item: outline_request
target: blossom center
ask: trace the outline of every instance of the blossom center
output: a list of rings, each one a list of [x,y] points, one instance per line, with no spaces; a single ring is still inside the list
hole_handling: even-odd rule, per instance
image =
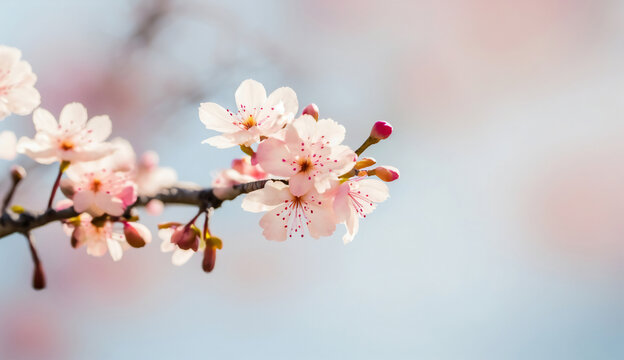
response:
[[[93,179],[91,183],[91,190],[94,192],[98,192],[100,189],[102,185],[102,183],[99,179],[95,178],[97,179]]]
[[[242,124],[247,130],[256,125],[257,125],[257,123],[253,116],[254,115],[249,115],[242,123]]]
[[[311,170],[314,166],[314,165],[311,160],[307,157],[306,158],[302,158],[298,160],[298,164],[300,167],[300,172],[306,173],[307,172]]]
[[[60,147],[61,149],[66,151],[71,150],[73,149],[75,145],[71,140],[67,139],[64,139],[60,145]]]

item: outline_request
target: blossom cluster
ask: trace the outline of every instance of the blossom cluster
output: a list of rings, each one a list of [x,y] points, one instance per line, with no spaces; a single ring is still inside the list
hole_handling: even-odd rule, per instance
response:
[[[369,136],[356,151],[344,144],[346,128],[332,119],[319,119],[319,108],[312,103],[298,113],[299,105],[296,93],[289,87],[279,88],[268,95],[263,85],[251,79],[242,82],[235,93],[236,108],[231,110],[210,102],[199,105],[199,118],[206,128],[218,133],[203,142],[219,148],[239,147],[246,156],[232,161],[231,167],[216,174],[212,184],[212,195],[221,200],[236,198],[238,184],[259,183],[258,190],[249,192],[241,203],[245,211],[265,213],[259,221],[265,238],[278,241],[309,235],[314,238],[332,235],[340,224],[345,225],[344,243],[351,242],[358,231],[360,219],[366,217],[390,195],[386,183],[399,178],[398,170],[390,166],[377,166],[375,159],[361,156],[368,147],[390,136],[393,128],[383,120],[374,124]],[[40,95],[34,87],[36,77],[17,49],[0,46],[0,120],[12,113],[19,115],[32,114],[35,136],[18,138],[10,131],[0,132],[0,158],[11,159],[19,152],[42,164],[58,163],[58,173],[49,198],[47,211],[59,211],[73,207],[75,217],[61,220],[73,248],[84,247],[89,255],[100,256],[109,253],[115,261],[121,259],[125,249],[142,247],[151,242],[152,236],[148,228],[140,223],[136,212],[132,211],[139,197],[144,197],[147,213],[159,215],[165,206],[157,195],[177,184],[177,175],[173,169],[160,167],[157,153],[149,151],[137,158],[131,144],[122,138],[110,139],[113,124],[107,114],[89,118],[86,107],[76,101],[65,105],[57,117],[40,106]],[[214,268],[217,250],[222,249],[222,240],[211,233],[209,223],[213,209],[203,205],[189,222],[169,222],[160,224],[158,235],[163,240],[161,251],[173,253],[172,264],[183,265],[196,252],[203,251],[202,268],[208,272]],[[57,189],[67,198],[54,204]],[[203,216],[205,220],[201,229],[194,223]],[[37,272],[34,278],[41,279],[43,274]],[[41,272],[38,260],[35,267]]]
[[[297,116],[298,102],[295,92],[289,88],[279,88],[267,96],[263,85],[253,80],[244,80],[235,93],[236,111],[226,109],[214,103],[202,103],[199,108],[199,116],[206,128],[221,133],[203,141],[219,148],[239,146],[249,157],[233,161],[232,168],[222,171],[213,182],[213,186],[226,186],[255,180],[270,179],[262,189],[248,194],[241,205],[244,210],[254,212],[266,212],[260,221],[264,236],[270,240],[282,241],[294,237],[304,237],[306,232],[313,238],[332,235],[338,224],[345,224],[346,234],[342,237],[345,243],[350,242],[358,231],[359,219],[365,217],[375,209],[377,203],[385,201],[388,197],[388,188],[384,182],[396,180],[400,174],[394,167],[382,166],[366,170],[377,163],[371,158],[360,158],[361,154],[365,148],[390,136],[393,128],[386,122],[376,123],[364,145],[355,151],[343,143],[346,133],[344,126],[331,119],[319,119],[318,107],[312,103]],[[251,147],[257,144],[256,151]]]

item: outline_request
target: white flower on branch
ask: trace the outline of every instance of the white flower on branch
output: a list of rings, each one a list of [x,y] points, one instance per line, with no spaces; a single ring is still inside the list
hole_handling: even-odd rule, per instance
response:
[[[49,164],[56,161],[72,163],[97,160],[109,154],[113,150],[113,146],[109,143],[104,142],[110,135],[112,128],[111,121],[107,115],[96,116],[88,121],[87,110],[81,103],[70,103],[62,109],[58,123],[51,113],[41,108],[37,109],[33,114],[33,119],[37,133],[33,139],[22,137],[17,143],[17,151],[26,155],[43,164]]]
[[[66,195],[72,198],[75,210],[80,213],[85,211],[94,216],[100,216],[104,214],[115,216],[121,216],[127,207],[135,202],[137,197],[137,185],[132,181],[128,172],[118,171],[108,163],[108,158],[102,159],[104,160],[81,163],[70,167],[67,171],[67,177],[63,181],[61,187]]]
[[[159,230],[158,235],[161,239],[163,241],[160,248],[162,252],[173,252],[172,259],[172,264],[177,266],[181,266],[188,262],[193,255],[196,251],[190,248],[188,249],[182,249],[172,242],[171,239],[174,233],[178,227],[172,227],[168,228]],[[200,242],[198,249],[204,249],[200,246],[205,246],[205,242]]]
[[[29,115],[40,103],[40,94],[34,87],[37,78],[28,62],[21,60],[21,51],[15,48],[0,45],[0,121],[12,113],[19,115]]]
[[[344,244],[352,241],[359,228],[359,218],[364,218],[374,210],[377,203],[385,201],[389,195],[388,187],[380,180],[363,177],[347,181],[335,188],[335,195],[333,207],[337,222],[345,224],[347,232],[343,237]]]
[[[237,107],[236,111],[227,110],[215,103],[202,103],[199,108],[199,117],[207,129],[218,131],[223,134],[209,138],[203,142],[219,148],[227,148],[240,145],[249,146],[261,140],[261,137],[268,137],[273,135],[292,119],[298,108],[297,96],[291,88],[285,87],[280,88],[271,93],[267,99],[265,87],[257,81],[250,79],[243,81],[235,93]]]
[[[268,181],[264,188],[248,194],[242,202],[242,208],[247,211],[254,212],[268,212],[260,219],[260,226],[264,229],[263,235],[269,240],[283,241],[294,236],[304,237],[304,233],[306,229],[313,238],[331,235],[335,231],[336,223],[331,206],[331,198],[312,189],[302,196],[293,195],[288,185],[278,182]]]
[[[64,224],[64,230],[71,238],[72,246],[76,248],[81,246],[85,246],[87,250],[87,254],[98,257],[102,256],[108,252],[114,261],[119,261],[122,257],[124,251],[130,247],[123,231],[116,230],[112,222],[108,221],[94,222],[93,217],[86,213],[80,215],[76,218]],[[145,243],[151,242],[151,234],[147,227],[138,223],[132,223],[130,226],[137,232]]]

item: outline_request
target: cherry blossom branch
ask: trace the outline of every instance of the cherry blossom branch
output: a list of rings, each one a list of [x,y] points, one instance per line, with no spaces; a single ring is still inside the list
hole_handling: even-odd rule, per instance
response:
[[[126,214],[129,214],[130,209],[136,207],[142,207],[153,200],[159,200],[166,204],[196,205],[202,209],[218,208],[222,205],[223,201],[235,199],[238,195],[249,193],[256,190],[262,189],[269,180],[261,180],[253,182],[236,185],[226,188],[211,188],[199,189],[184,187],[173,187],[165,189],[153,196],[140,196],[134,204],[128,207]],[[0,220],[0,238],[7,236],[14,233],[21,233],[26,234],[35,229],[55,221],[66,220],[79,215],[72,207],[61,210],[55,210],[51,209],[41,213],[22,212],[16,219],[7,214],[3,214]],[[287,182],[284,180],[273,180],[278,181]]]

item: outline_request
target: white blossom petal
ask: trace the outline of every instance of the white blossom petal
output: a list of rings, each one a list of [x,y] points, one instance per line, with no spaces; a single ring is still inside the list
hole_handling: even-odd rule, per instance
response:
[[[80,103],[75,102],[65,105],[60,114],[59,119],[59,123],[63,129],[76,129],[84,127],[87,121],[88,116],[86,108]]]
[[[248,79],[243,81],[235,93],[235,97],[238,109],[239,111],[242,105],[248,109],[256,108],[259,110],[263,105],[267,99],[265,87],[260,83],[252,79]]]
[[[83,190],[75,193],[73,199],[74,204],[74,208],[76,212],[81,213],[87,211],[95,201],[95,194],[91,191],[87,190]]]
[[[45,132],[51,134],[58,132],[58,123],[54,117],[49,111],[42,108],[37,108],[33,113],[33,121],[37,132]]]
[[[15,134],[10,131],[4,131],[0,133],[0,159],[11,160],[16,157],[16,144],[17,140]]]
[[[121,243],[112,239],[113,238],[107,238],[106,241],[108,248],[108,250],[111,256],[114,261],[118,261],[122,259],[123,253],[123,249]]]
[[[199,117],[201,121],[206,127],[208,129],[227,133],[240,130],[241,129],[232,122],[237,121],[234,116],[219,105],[215,103],[201,103],[199,109]]]
[[[269,210],[284,203],[284,201],[292,198],[287,185],[281,182],[268,181],[262,189],[254,191],[246,195],[241,205],[244,210],[251,212],[261,212]]]
[[[192,249],[185,250],[177,248],[174,252],[172,256],[172,264],[176,266],[181,266],[183,265],[193,256],[194,252]]]
[[[89,120],[86,124],[87,136],[90,141],[97,142],[101,142],[107,139],[110,135],[112,131],[112,123],[108,115],[101,115],[100,116],[96,116]]]

